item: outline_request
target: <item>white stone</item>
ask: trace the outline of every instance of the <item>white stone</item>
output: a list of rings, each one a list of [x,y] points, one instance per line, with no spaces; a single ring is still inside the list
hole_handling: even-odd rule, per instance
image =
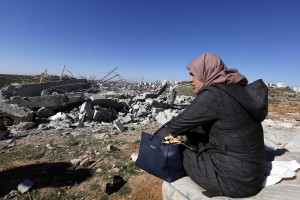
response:
[[[70,161],[72,165],[76,166],[80,163],[80,159],[73,159]]]
[[[62,112],[58,112],[58,113],[48,118],[48,119],[52,120],[52,121],[61,119],[62,117]]]
[[[25,180],[17,186],[18,191],[22,193],[23,194],[29,190],[33,185],[33,183],[28,179]]]

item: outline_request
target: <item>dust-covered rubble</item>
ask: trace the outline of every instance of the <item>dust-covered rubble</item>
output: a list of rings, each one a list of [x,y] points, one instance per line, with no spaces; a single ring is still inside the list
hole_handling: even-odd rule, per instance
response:
[[[268,116],[269,117],[262,122],[262,123],[264,131],[265,143],[268,147],[274,150],[277,149],[284,149],[286,146],[292,139],[296,134],[300,134],[300,121],[295,119],[300,117],[300,113],[291,113],[290,115],[280,116],[276,113],[269,112]]]
[[[128,124],[164,123],[180,113],[195,97],[189,96],[177,96],[176,89],[178,85],[167,81],[150,84],[136,84],[119,82],[90,84],[85,80],[79,79],[80,80],[72,79],[72,80],[35,84],[12,84],[0,90],[2,100],[0,102],[0,123],[3,129],[10,133],[15,133],[35,128],[39,130],[49,130],[53,129],[60,130],[71,130],[82,127],[92,127],[96,129],[107,126],[116,128],[119,132],[123,132]],[[46,95],[45,90],[48,91]]]

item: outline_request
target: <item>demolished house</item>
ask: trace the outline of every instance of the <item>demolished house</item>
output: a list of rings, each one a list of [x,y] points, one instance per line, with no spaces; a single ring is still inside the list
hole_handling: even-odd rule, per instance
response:
[[[125,129],[127,124],[164,123],[180,113],[193,98],[193,97],[184,96],[176,97],[176,85],[170,83],[158,81],[150,84],[138,83],[98,81],[91,82],[85,79],[72,79],[41,83],[32,83],[26,84],[14,83],[0,89],[0,131],[2,131],[3,139],[8,136],[9,132],[13,132],[19,130],[25,130],[37,127],[40,129],[71,129],[84,127],[96,124],[100,127],[103,126],[112,126],[122,133]]]

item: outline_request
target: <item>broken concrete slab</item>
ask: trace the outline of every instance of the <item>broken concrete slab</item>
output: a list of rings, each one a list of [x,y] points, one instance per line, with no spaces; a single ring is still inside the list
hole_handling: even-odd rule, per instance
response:
[[[60,109],[66,107],[76,106],[80,104],[84,101],[84,96],[80,93],[70,93],[66,94],[50,95],[43,96],[29,97],[17,98],[5,100],[3,101],[7,104],[16,104],[22,107],[34,109],[38,109],[42,107],[44,107],[49,108],[54,110],[56,109]]]
[[[69,79],[71,80],[66,80],[51,82],[40,83],[22,84],[12,84],[0,90],[0,96],[1,100],[10,98],[11,96],[32,97],[36,96],[40,96],[42,91],[46,89],[60,93],[64,93],[69,92],[80,89],[87,88],[89,85],[86,79]]]
[[[92,120],[93,120],[93,118],[95,110],[91,110],[88,112],[86,112],[86,115],[87,119]]]
[[[127,113],[124,117],[120,117],[120,118],[123,122],[124,123],[130,123],[133,119],[133,118],[129,112],[128,115]]]
[[[156,120],[159,124],[163,124],[169,121],[174,117],[178,115],[180,111],[173,110],[169,109],[168,109],[163,112],[159,112],[155,119],[156,119]]]
[[[89,98],[92,100],[92,104],[93,106],[97,105],[104,108],[113,108],[117,110],[119,110],[123,108],[125,105],[126,107],[126,103],[122,102],[118,102],[117,100],[106,98],[104,95],[96,94],[97,95],[93,95]]]
[[[104,115],[103,113],[103,117],[102,121],[106,122],[110,122],[112,119],[113,115],[111,111],[112,110],[107,109],[103,109],[105,113]]]
[[[125,128],[120,120],[116,120],[114,124],[114,126],[119,132],[123,132],[125,129]]]
[[[51,116],[47,119],[52,120],[53,120],[53,121],[62,119],[62,112],[59,112],[55,114],[56,115]]]
[[[151,98],[151,99],[156,98],[160,95],[158,94],[148,93],[144,93],[141,95],[139,95],[134,98],[134,100],[144,102],[146,99]]]
[[[74,91],[75,90],[84,89],[88,88],[88,83],[86,81],[82,82],[81,81],[78,83],[73,83],[62,85],[57,86],[46,89],[41,92],[41,96],[43,93],[47,95],[48,94],[61,94]],[[77,78],[76,80],[78,80]],[[85,80],[84,78],[83,80]]]
[[[173,105],[176,99],[177,94],[177,90],[176,92],[175,87],[170,87],[167,94],[167,102],[169,105]]]
[[[16,96],[15,93],[16,90],[17,92],[17,88],[21,85],[18,83],[14,83],[10,85],[1,89],[0,92],[0,100],[8,99],[12,96]]]
[[[117,112],[112,108],[111,109],[99,107],[99,108],[96,109],[98,110],[93,110],[92,114],[93,114],[92,118],[90,119],[93,119],[94,121],[103,122],[101,121],[108,122],[112,121],[112,119],[116,116]]]
[[[81,115],[82,113],[86,113],[90,112],[91,108],[92,105],[90,101],[87,101],[83,103],[80,107],[79,113],[80,111]]]
[[[166,82],[162,82],[162,86],[155,91],[158,91],[158,93],[156,94],[160,95],[165,91],[168,85],[168,83]]]
[[[164,102],[165,101],[159,100],[153,100],[152,104],[151,105],[152,107],[166,109],[169,107],[169,104]]]
[[[23,122],[19,123],[13,126],[12,128],[18,131],[21,131],[28,130],[34,127],[35,125],[36,127],[36,123],[32,122]]]
[[[160,88],[151,92],[146,92],[141,95],[140,95],[137,96],[133,99],[137,101],[141,101],[144,102],[147,98],[154,99],[152,98],[157,98],[159,96],[165,91],[167,87],[167,83],[163,83],[165,84]]]
[[[106,96],[102,94],[92,94],[94,95],[90,96],[90,99],[93,101],[91,102],[96,102],[98,100],[106,99]]]
[[[86,117],[86,113],[79,113],[78,119],[79,118],[78,122],[78,126],[83,126],[84,124],[85,119]]]
[[[0,112],[8,115],[16,121],[32,121],[33,117],[33,111],[27,108],[23,107],[13,104],[8,104],[2,101],[0,101]]]
[[[56,112],[50,109],[45,107],[41,107],[36,113],[37,117],[40,118],[47,118],[54,115],[55,113]]]
[[[93,115],[93,119],[94,121],[98,121],[99,119],[101,120],[103,119],[100,119],[101,114],[102,113],[98,110],[95,110]]]

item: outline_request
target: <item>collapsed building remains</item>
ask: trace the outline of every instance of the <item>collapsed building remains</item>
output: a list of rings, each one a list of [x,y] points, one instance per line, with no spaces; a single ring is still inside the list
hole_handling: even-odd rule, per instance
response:
[[[2,88],[0,92],[0,131],[8,131],[27,129],[37,127],[41,129],[78,128],[87,126],[90,122],[105,126],[109,125],[115,127],[118,131],[123,132],[126,128],[126,124],[163,123],[177,115],[195,98],[191,96],[176,96],[176,84],[168,82],[156,82],[149,84],[140,83],[114,82],[103,82],[99,81],[90,82],[85,79],[71,79],[42,83],[36,83],[26,84],[14,83]]]

